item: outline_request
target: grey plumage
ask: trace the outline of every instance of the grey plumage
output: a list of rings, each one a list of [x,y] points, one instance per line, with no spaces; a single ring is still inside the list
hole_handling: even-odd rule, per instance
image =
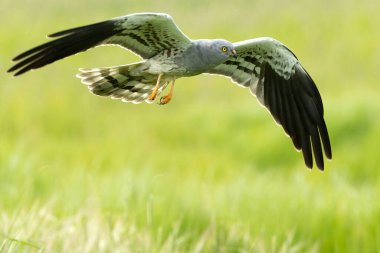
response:
[[[233,43],[221,39],[215,40],[192,40],[182,33],[169,15],[157,13],[141,13],[120,17],[90,25],[74,28],[55,33],[50,35],[54,40],[31,49],[17,56],[13,60],[18,62],[7,71],[14,72],[17,76],[30,70],[39,68],[66,57],[100,45],[118,45],[135,53],[141,57],[143,61],[129,65],[92,69],[80,69],[81,73],[77,75],[93,94],[135,103],[150,102],[162,92],[170,82],[173,86],[175,80],[181,77],[192,76],[204,73],[223,75],[229,77],[240,86],[247,87],[270,112],[278,124],[282,125],[285,131],[291,138],[296,149],[302,150],[306,166],[312,169],[313,163],[312,152],[314,155],[317,166],[322,171],[324,167],[322,145],[326,157],[331,159],[332,155],[330,142],[325,122],[322,100],[314,82],[293,53],[281,43],[271,38],[262,38]]]

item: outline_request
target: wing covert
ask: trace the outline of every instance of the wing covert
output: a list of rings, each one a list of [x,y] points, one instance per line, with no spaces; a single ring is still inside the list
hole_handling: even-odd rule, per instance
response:
[[[142,13],[140,14],[134,14],[114,19],[121,31],[103,42],[105,44],[116,44],[128,49],[136,53],[145,59],[150,58],[165,50],[178,49],[184,49],[190,46],[191,41],[177,26],[170,15],[161,13]]]

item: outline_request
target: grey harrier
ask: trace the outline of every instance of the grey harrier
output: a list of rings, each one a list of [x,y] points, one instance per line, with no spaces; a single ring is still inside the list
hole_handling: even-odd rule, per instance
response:
[[[281,125],[291,138],[296,149],[302,151],[306,167],[313,168],[313,154],[317,167],[322,170],[324,169],[323,147],[325,155],[328,159],[332,158],[331,146],[325,122],[323,117],[324,111],[321,97],[314,82],[293,53],[283,44],[271,38],[258,38],[235,43],[231,43],[223,39],[208,39],[192,40],[182,33],[169,15],[157,13],[140,13],[120,17],[93,24],[65,30],[49,35],[54,40],[38,46],[16,56],[13,60],[17,62],[8,72],[14,72],[16,76],[33,69],[39,68],[66,57],[100,45],[118,45],[139,55],[143,61],[122,66],[88,69],[80,69],[78,76],[84,84],[88,85],[89,90],[96,95],[107,96],[127,102],[137,103],[154,101],[170,82],[170,90],[167,95],[161,97],[160,104],[166,104],[171,100],[175,80],[181,77],[195,76],[204,73],[223,75],[229,77],[240,86],[248,88],[270,112],[277,123]]]

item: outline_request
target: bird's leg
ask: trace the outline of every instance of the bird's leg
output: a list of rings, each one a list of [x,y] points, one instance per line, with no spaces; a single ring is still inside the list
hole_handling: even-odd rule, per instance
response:
[[[161,97],[159,104],[161,105],[165,105],[165,104],[169,103],[173,95],[174,86],[175,82],[175,81],[174,79],[171,83],[171,85],[169,93],[165,96]]]
[[[148,99],[152,101],[154,101],[157,95],[157,91],[158,91],[162,75],[163,74],[159,74],[156,85],[155,86],[153,90]]]

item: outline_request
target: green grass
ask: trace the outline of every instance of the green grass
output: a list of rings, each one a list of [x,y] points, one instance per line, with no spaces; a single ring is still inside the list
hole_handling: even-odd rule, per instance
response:
[[[0,86],[0,252],[242,252],[263,253],[332,252],[380,252],[380,205],[378,199],[380,188],[379,124],[380,58],[378,29],[380,4],[368,1],[308,1],[300,2],[242,1],[143,2],[109,1],[6,1],[2,3],[1,39]],[[123,64],[137,60],[135,56],[118,48],[98,48],[17,78],[5,74],[11,58],[21,51],[44,41],[44,35],[58,30],[130,13],[143,11],[158,11],[170,13],[184,32],[193,38],[220,37],[235,41],[262,36],[276,37],[293,49],[315,80],[324,100],[326,120],[332,141],[333,161],[326,162],[326,172],[305,169],[301,154],[295,152],[290,141],[248,91],[237,87],[223,77],[203,76],[178,80],[173,101],[168,106],[127,104],[91,95],[75,76],[78,67],[93,67]]]

